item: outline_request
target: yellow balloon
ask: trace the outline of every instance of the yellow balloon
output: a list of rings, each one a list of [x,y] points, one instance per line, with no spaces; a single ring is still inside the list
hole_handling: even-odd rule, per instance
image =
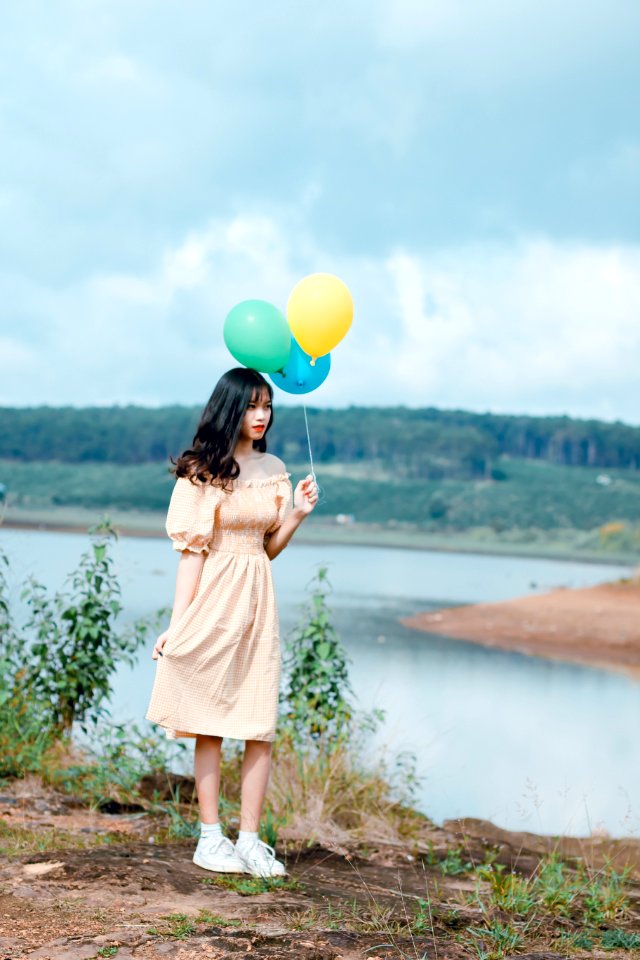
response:
[[[311,356],[313,366],[317,357],[327,355],[343,338],[350,328],[353,317],[353,302],[349,290],[342,280],[332,274],[316,273],[303,278],[292,290],[287,304],[287,317],[293,336],[303,351]]]

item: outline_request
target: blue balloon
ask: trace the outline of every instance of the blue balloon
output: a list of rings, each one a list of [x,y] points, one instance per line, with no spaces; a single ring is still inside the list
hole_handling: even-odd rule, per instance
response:
[[[330,354],[317,358],[315,365],[311,365],[311,356],[305,353],[292,336],[291,347],[291,352],[288,360],[281,372],[268,374],[274,384],[286,392],[293,394],[305,394],[314,390],[322,384],[329,374],[331,362]]]

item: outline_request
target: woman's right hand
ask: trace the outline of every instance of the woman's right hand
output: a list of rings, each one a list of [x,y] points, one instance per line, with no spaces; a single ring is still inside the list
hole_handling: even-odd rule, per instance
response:
[[[159,635],[153,648],[152,659],[157,660],[159,656],[162,656],[162,649],[165,644],[169,634],[169,629],[166,629],[163,633]]]

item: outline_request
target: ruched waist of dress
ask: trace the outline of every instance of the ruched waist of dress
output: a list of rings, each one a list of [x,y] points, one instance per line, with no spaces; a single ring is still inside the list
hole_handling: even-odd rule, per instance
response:
[[[228,533],[218,541],[215,540],[209,544],[209,554],[226,554],[230,553],[238,555],[252,555],[267,558],[263,538],[257,539],[254,537],[230,536]]]

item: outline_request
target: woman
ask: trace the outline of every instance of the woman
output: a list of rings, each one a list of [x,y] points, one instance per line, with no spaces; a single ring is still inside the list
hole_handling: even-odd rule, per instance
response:
[[[277,717],[280,669],[279,626],[270,563],[286,546],[297,528],[317,504],[318,492],[311,474],[297,484],[291,506],[292,486],[282,460],[267,452],[266,435],[273,423],[272,387],[256,370],[235,367],[220,378],[202,414],[192,446],[175,461],[176,479],[165,526],[176,550],[180,551],[173,611],[168,629],[157,639],[151,656],[159,662],[146,718],[164,727],[168,737],[195,737],[195,776],[202,830],[193,859],[202,868],[223,872],[247,872],[255,876],[280,876],[286,872],[272,848],[258,839],[258,827],[268,780]],[[221,742],[223,737],[244,740],[240,834],[235,845],[222,834],[218,814]]]

